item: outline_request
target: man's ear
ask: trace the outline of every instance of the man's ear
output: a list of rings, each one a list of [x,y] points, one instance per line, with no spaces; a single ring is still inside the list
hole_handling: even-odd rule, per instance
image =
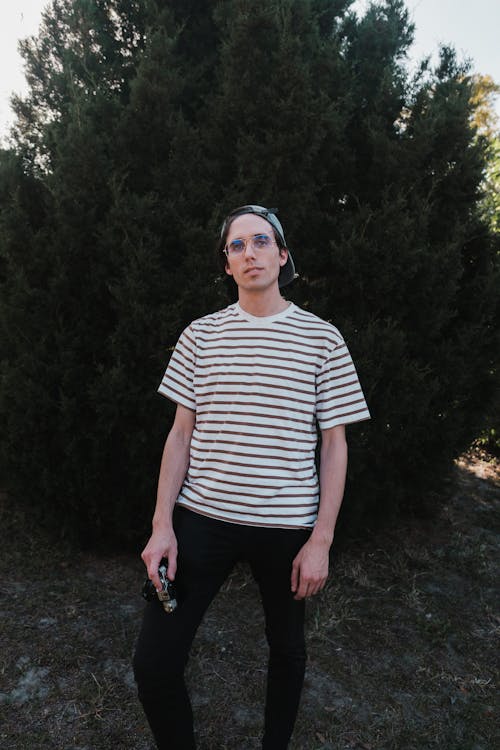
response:
[[[279,249],[279,257],[280,255],[279,262],[281,267],[283,267],[286,263],[288,259],[288,249],[285,247]]]

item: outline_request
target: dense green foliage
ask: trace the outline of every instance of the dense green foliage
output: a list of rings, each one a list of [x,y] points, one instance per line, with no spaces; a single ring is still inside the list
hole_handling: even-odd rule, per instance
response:
[[[337,325],[345,335],[359,371],[374,420],[350,429],[351,471],[344,517],[350,526],[425,505],[450,461],[477,433],[494,391],[498,329],[498,245],[480,208],[487,147],[471,125],[471,80],[450,49],[443,49],[436,70],[424,63],[412,79],[403,65],[413,32],[402,0],[375,3],[361,19],[349,11],[350,0],[207,0],[52,0],[38,37],[22,43],[31,94],[14,102],[17,118],[11,149],[0,155],[0,326],[1,355],[0,414],[3,427],[0,454],[4,484],[20,502],[31,502],[61,534],[80,534],[81,541],[131,541],[144,532],[151,513],[160,452],[174,409],[154,393],[173,345],[188,321],[224,305],[228,299],[212,251],[219,223],[228,209],[245,202],[278,206],[300,275],[287,296]]]

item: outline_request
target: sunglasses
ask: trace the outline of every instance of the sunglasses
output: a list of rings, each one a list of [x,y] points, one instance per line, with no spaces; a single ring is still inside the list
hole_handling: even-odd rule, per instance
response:
[[[232,240],[223,250],[227,257],[235,257],[241,255],[246,249],[248,243],[250,243],[251,248],[256,252],[265,250],[271,247],[275,242],[275,238],[267,234],[256,234],[247,238],[239,238]]]

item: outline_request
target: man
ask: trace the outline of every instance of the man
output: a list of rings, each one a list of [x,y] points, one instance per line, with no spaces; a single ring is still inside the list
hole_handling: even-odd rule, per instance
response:
[[[349,352],[337,328],[282,298],[280,289],[294,279],[294,264],[275,210],[249,204],[232,211],[222,225],[219,249],[224,255],[224,269],[238,286],[238,303],[193,322],[180,337],[158,391],[178,404],[174,423],[166,441],[161,465],[152,535],[142,554],[151,582],[159,589],[158,567],[162,557],[168,558],[167,577],[177,585],[179,606],[173,614],[166,614],[157,600],[147,604],[134,662],[139,695],[160,750],[193,750],[195,745],[191,707],[183,676],[194,634],[209,604],[237,561],[246,559],[259,586],[266,622],[269,658],[263,750],[284,750],[288,747],[298,708],[305,670],[304,601],[324,588],[336,520],[342,502],[347,462],[345,424],[370,417]],[[314,463],[318,423],[322,434],[319,485]]]

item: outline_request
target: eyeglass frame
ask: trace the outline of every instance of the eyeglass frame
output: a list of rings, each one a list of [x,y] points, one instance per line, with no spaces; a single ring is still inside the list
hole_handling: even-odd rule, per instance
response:
[[[226,257],[226,258],[233,257],[238,257],[244,253],[247,249],[248,243],[259,237],[265,237],[270,240],[270,243],[261,248],[255,247],[252,241],[253,249],[257,251],[263,250],[276,245],[280,250],[285,249],[284,247],[280,248],[274,233],[259,232],[245,237],[237,237],[225,246],[222,250]],[[231,253],[229,250],[229,246],[236,241],[241,241],[244,243],[242,250]]]

